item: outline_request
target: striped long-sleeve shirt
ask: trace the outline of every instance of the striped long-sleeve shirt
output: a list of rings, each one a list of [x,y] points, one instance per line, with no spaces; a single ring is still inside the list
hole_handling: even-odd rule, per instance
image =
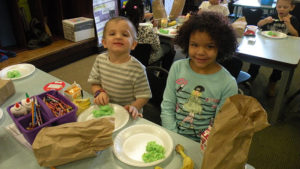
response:
[[[131,103],[138,98],[152,98],[151,92],[147,78],[145,67],[137,60],[133,57],[126,63],[119,64],[115,64],[109,61],[107,52],[102,54],[98,55],[95,61],[89,76],[88,82],[92,84],[97,84],[101,86],[107,93],[110,99],[110,102],[122,105],[126,105]]]

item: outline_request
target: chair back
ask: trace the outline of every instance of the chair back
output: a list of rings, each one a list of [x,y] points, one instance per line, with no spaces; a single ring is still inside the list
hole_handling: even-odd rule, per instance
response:
[[[145,66],[146,66],[147,68],[148,64],[150,57],[151,51],[152,53],[152,48],[150,44],[137,44],[136,48],[133,50],[132,50],[130,54],[136,58],[138,60]]]
[[[150,100],[151,103],[158,107],[160,107],[160,105],[163,99],[163,95],[166,84],[167,79],[168,75],[168,71],[166,69],[156,66],[148,66],[146,69],[148,79],[152,94],[152,98]]]
[[[263,10],[258,8],[243,8],[243,11],[242,9],[243,16],[245,16],[247,23],[247,25],[257,25],[258,22],[261,18],[263,14]]]
[[[161,120],[160,116],[161,112],[161,108],[160,105],[163,99],[163,95],[168,75],[168,71],[163,68],[156,66],[148,66],[146,69],[147,75],[152,94],[152,98],[149,101],[144,107],[144,110],[143,117],[159,125],[161,125]]]

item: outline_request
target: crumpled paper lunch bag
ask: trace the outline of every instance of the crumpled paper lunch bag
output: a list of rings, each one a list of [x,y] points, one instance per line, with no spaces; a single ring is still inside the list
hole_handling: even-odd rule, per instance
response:
[[[171,11],[169,15],[169,19],[171,20],[175,20],[180,14],[181,16],[186,0],[174,0]]]
[[[237,37],[241,38],[242,36],[243,38],[243,34],[247,25],[246,19],[245,17],[241,17],[239,18],[235,21],[232,23],[232,26],[236,33]]]
[[[164,5],[163,4],[162,0],[153,0],[152,2],[153,18],[156,19],[167,18],[167,16]]]
[[[48,167],[62,165],[74,161],[94,156],[96,156],[96,152],[107,148],[113,144],[112,135],[114,128],[114,118],[101,118],[99,119],[95,119],[83,122],[77,122],[69,123],[53,127],[47,127],[42,129],[37,135],[32,145],[34,153],[39,165]]]
[[[265,128],[270,125],[267,120],[267,113],[258,101],[254,98],[249,96],[241,95],[235,95],[228,98],[225,102],[220,111],[216,117],[211,131],[207,141],[207,146],[204,155],[202,163],[202,169],[244,169],[247,161],[250,146],[254,133]]]

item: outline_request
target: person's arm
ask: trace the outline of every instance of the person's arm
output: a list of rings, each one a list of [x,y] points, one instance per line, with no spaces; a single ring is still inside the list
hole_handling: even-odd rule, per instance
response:
[[[199,7],[197,14],[200,14],[204,11],[201,9],[205,8],[206,4],[206,2],[204,0]]]
[[[274,21],[272,17],[270,16],[264,19],[261,19],[257,24],[258,27],[261,27],[269,23],[272,23]]]
[[[290,16],[284,17],[283,20],[287,28],[289,33],[294,36],[298,37],[299,35],[297,29],[295,29],[291,22],[291,14]]]
[[[109,98],[107,94],[102,88],[100,83],[101,75],[99,70],[100,64],[101,66],[100,58],[104,56],[102,55],[98,55],[94,63],[88,78],[88,83],[92,84],[91,85],[91,89],[94,96],[94,103],[98,105],[100,105],[98,104],[104,105],[108,104],[109,100]]]
[[[148,82],[145,69],[144,70],[144,66],[140,71],[137,77],[136,76],[136,80],[134,83],[135,85],[133,86],[134,90],[134,93],[136,100],[131,103],[130,105],[126,105],[124,106],[126,110],[130,113],[134,120],[135,119],[138,117],[142,117],[142,114],[138,112],[143,108],[143,107],[149,100],[152,96],[151,94],[151,90]]]
[[[176,71],[174,65],[175,64],[173,64],[169,72],[169,73],[166,86],[163,97],[163,100],[161,106],[161,116],[162,126],[172,131],[176,132],[178,131],[175,117],[176,99],[176,87],[175,82],[176,76]]]

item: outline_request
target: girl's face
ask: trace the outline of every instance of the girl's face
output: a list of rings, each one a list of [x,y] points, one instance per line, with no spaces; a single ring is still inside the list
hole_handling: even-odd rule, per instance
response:
[[[290,0],[278,0],[277,2],[276,9],[279,17],[284,17],[288,16],[289,12],[293,10],[294,9],[294,5],[291,4]]]
[[[214,73],[218,71],[220,67],[217,63],[216,60],[218,53],[218,48],[215,42],[211,39],[210,35],[206,32],[195,31],[190,35],[189,44],[189,48],[188,50],[190,59],[190,65],[193,70],[198,73],[203,74],[210,74]]]
[[[104,47],[108,49],[108,51],[113,53],[116,54],[124,54],[129,53],[131,52],[129,51],[134,49],[137,43],[134,39],[134,34],[132,30],[133,29],[135,29],[125,20],[116,20],[114,21],[110,21],[106,27],[104,38],[102,39],[102,43]]]
[[[209,0],[210,4],[215,5],[216,5],[220,4],[220,0]]]

